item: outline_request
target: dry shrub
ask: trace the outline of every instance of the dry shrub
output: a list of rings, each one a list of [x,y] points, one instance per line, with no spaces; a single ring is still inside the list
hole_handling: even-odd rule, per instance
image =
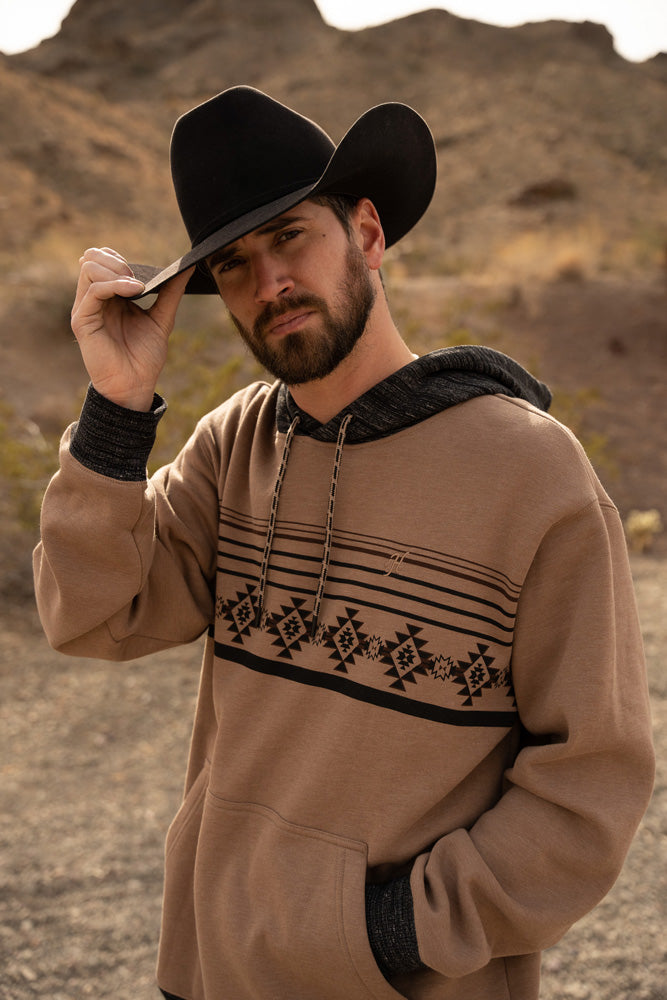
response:
[[[629,547],[633,552],[645,553],[651,550],[657,535],[663,531],[663,525],[660,513],[657,509],[641,510],[634,509],[628,513],[624,525]]]

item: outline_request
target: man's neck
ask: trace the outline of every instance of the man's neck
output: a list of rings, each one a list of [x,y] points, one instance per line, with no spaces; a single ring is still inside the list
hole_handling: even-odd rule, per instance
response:
[[[299,407],[321,423],[326,423],[347,406],[367,391],[416,358],[402,339],[387,311],[382,322],[372,324],[364,333],[352,351],[331,374],[322,379],[290,387],[291,395]]]

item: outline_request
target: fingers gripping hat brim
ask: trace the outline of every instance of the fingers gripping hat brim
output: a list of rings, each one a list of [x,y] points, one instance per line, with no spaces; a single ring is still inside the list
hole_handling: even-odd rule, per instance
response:
[[[404,236],[424,214],[433,196],[436,178],[436,158],[434,141],[428,126],[418,113],[402,103],[386,103],[370,109],[356,121],[333,151],[320,174],[304,184],[302,175],[294,189],[286,192],[284,182],[280,194],[235,215],[233,204],[225,222],[212,232],[196,237],[191,250],[164,269],[146,265],[131,265],[135,275],[145,283],[144,295],[155,292],[171,278],[206,259],[209,255],[240,238],[311,196],[321,194],[336,194],[370,198],[377,209],[385,235],[386,245],[391,246]],[[188,294],[218,293],[216,286],[204,269],[196,268],[185,289]],[[258,92],[252,92],[259,98],[276,103]],[[250,91],[250,88],[234,88],[238,91]],[[182,204],[181,210],[187,225]]]

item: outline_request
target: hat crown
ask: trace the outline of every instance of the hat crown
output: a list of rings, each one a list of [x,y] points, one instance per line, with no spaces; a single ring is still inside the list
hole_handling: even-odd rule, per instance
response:
[[[171,144],[171,167],[174,186],[181,214],[193,246],[241,215],[314,183],[322,174],[335,150],[335,144],[319,125],[251,87],[235,87],[220,94],[183,115],[174,126]]]

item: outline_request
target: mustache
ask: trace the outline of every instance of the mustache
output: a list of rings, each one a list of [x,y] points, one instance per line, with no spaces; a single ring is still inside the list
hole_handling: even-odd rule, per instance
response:
[[[301,293],[279,301],[267,303],[255,320],[253,327],[253,331],[256,337],[262,337],[270,324],[284,315],[299,309],[313,309],[322,310],[324,303],[318,296],[306,293]]]

